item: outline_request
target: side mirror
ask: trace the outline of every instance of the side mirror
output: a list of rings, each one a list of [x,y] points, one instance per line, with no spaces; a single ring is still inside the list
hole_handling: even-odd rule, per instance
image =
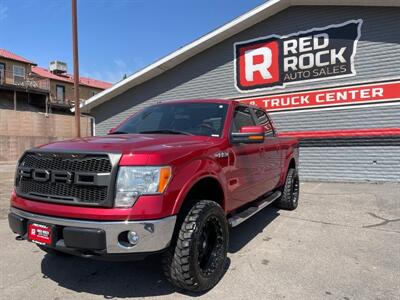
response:
[[[265,130],[263,126],[245,126],[241,128],[239,132],[233,133],[231,135],[231,139],[233,143],[263,143],[264,141],[265,135]]]

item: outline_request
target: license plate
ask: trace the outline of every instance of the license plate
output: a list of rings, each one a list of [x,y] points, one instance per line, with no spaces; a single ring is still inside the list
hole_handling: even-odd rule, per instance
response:
[[[50,245],[52,244],[53,234],[53,230],[52,226],[36,223],[29,223],[28,226],[28,240],[35,243],[43,245]]]

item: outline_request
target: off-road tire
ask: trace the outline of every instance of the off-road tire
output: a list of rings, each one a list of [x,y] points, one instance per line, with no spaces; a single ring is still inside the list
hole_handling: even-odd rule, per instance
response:
[[[41,250],[53,256],[64,257],[68,257],[72,255],[64,252],[62,252],[52,248],[40,245],[37,245]]]
[[[163,260],[163,270],[168,280],[175,286],[181,289],[192,292],[200,292],[208,290],[215,286],[224,274],[227,261],[228,239],[229,239],[228,226],[225,214],[221,207],[215,201],[201,200],[192,207],[185,217],[179,228],[175,238],[172,242],[170,247],[164,255]],[[214,240],[209,240],[215,234]],[[202,263],[206,261],[205,265]]]
[[[298,205],[299,193],[299,179],[298,172],[294,169],[292,168],[288,170],[288,171],[285,183],[282,189],[282,196],[276,202],[277,206],[282,209],[288,210],[292,210],[296,209]]]

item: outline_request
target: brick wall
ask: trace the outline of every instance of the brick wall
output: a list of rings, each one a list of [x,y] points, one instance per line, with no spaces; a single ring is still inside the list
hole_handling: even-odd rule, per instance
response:
[[[74,116],[56,115],[52,114],[47,116],[43,113],[14,111],[8,110],[0,110],[0,161],[16,161],[25,150],[39,145],[44,144],[58,140],[73,138],[75,134],[75,129]],[[82,136],[92,136],[91,129],[90,118],[82,116],[81,123]]]

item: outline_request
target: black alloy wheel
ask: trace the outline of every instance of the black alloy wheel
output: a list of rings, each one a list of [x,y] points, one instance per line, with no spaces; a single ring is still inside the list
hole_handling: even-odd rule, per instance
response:
[[[213,216],[210,216],[204,225],[199,239],[198,240],[198,265],[204,277],[212,275],[220,264],[222,259],[225,259],[223,255],[224,247],[223,237],[222,226],[217,218]]]
[[[216,202],[208,200],[201,200],[196,203],[184,217],[184,220],[178,226],[176,236],[168,250],[164,255],[163,260],[163,266],[164,272],[168,280],[175,286],[181,289],[192,292],[202,292],[210,289],[217,284],[222,277],[226,269],[227,255],[229,237],[227,220],[224,211]]]

